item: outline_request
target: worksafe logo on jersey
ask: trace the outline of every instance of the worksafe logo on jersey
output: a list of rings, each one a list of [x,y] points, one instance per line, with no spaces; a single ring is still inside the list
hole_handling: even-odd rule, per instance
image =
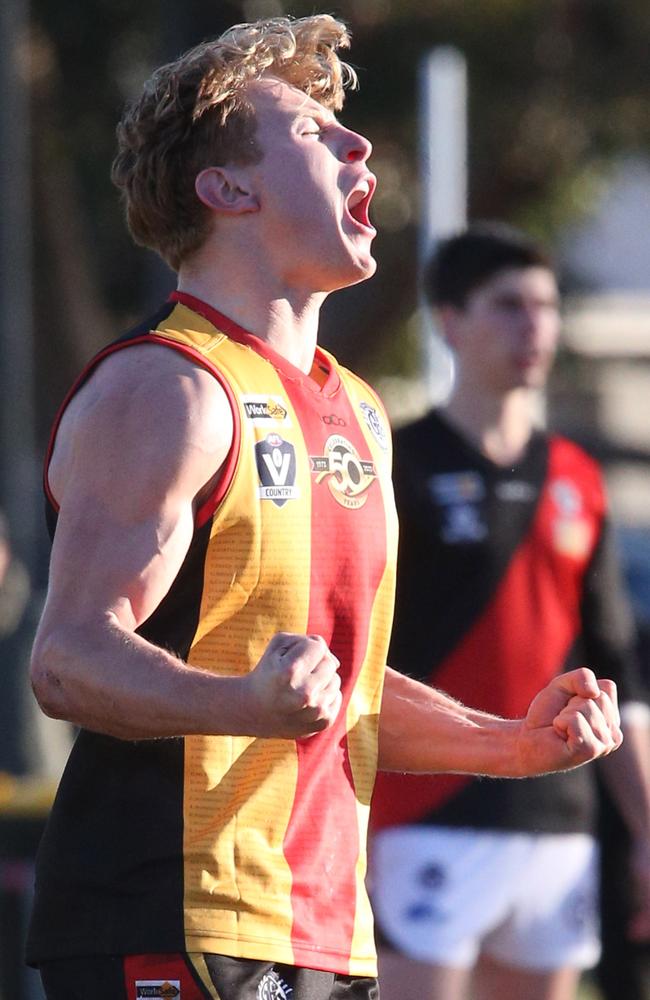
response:
[[[361,402],[360,407],[368,426],[381,448],[387,452],[389,445],[389,440],[387,430],[383,421],[377,409],[366,402]]]
[[[294,990],[283,981],[274,970],[265,974],[259,984],[256,995],[256,1000],[290,1000]]]
[[[167,980],[137,980],[135,984],[136,988],[136,1000],[143,1000],[151,998],[161,998],[161,1000],[181,1000],[180,981],[176,980],[171,981]]]
[[[299,497],[299,488],[295,485],[296,477],[296,459],[294,446],[277,434],[271,433],[266,438],[255,445],[256,461],[260,483],[258,494],[262,500],[271,500],[276,506],[281,507],[288,501]]]
[[[323,456],[310,456],[312,472],[316,473],[316,483],[319,484],[325,480],[333,496],[341,505],[351,509],[358,509],[366,503],[368,496],[367,492],[376,478],[374,462],[361,460],[354,446],[345,438],[340,435],[331,435],[325,443]]]
[[[254,426],[269,428],[280,426],[287,427],[291,425],[287,404],[281,397],[270,395],[243,395],[242,400],[245,414]]]

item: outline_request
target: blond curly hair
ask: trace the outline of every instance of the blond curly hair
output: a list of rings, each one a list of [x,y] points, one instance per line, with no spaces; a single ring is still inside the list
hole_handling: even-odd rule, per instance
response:
[[[246,85],[267,73],[276,76],[304,92],[327,108],[338,112],[343,104],[345,88],[358,85],[355,71],[338,57],[337,50],[349,46],[349,34],[344,24],[328,14],[299,18],[277,17],[232,27],[217,39],[199,44],[173,62],[159,68],[146,83],[139,99],[127,107],[117,129],[118,151],[112,166],[112,180],[125,196],[128,227],[136,243],[154,249],[174,269],[202,246],[211,225],[209,210],[198,199],[194,186],[196,175],[209,165],[258,163],[263,155],[255,139],[256,123],[253,109],[246,96]]]

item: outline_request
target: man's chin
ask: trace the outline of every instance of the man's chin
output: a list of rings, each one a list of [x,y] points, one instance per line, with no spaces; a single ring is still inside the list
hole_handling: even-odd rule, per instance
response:
[[[336,286],[338,289],[360,283],[372,277],[375,273],[377,269],[377,263],[374,257],[369,253],[366,255],[358,256],[352,261],[349,269],[346,269],[346,274],[342,275]]]

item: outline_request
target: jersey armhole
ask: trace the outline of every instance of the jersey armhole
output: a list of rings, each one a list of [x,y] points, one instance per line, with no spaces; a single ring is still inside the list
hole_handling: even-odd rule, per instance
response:
[[[216,486],[196,510],[195,517],[195,524],[197,528],[204,526],[213,515],[229,489],[238,463],[241,441],[241,420],[234,393],[229,383],[223,374],[198,351],[190,346],[166,338],[152,332],[132,339],[110,345],[93,358],[86,366],[70,388],[56,414],[49,440],[44,463],[43,484],[46,497],[56,514],[59,510],[59,506],[51,490],[48,473],[58,430],[64,413],[71,400],[90,376],[101,361],[112,354],[135,345],[154,343],[177,351],[209,372],[223,388],[229,403],[233,418],[233,439]]]

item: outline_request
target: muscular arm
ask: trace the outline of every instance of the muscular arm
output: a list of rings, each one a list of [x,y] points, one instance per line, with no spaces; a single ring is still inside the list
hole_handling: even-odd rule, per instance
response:
[[[533,701],[524,720],[503,720],[457,703],[443,693],[387,668],[379,729],[379,768],[383,770],[429,773],[438,772],[476,773],[498,777],[522,777],[571,768],[609,752],[621,743],[614,685],[607,681],[598,682],[590,670],[580,669],[554,679]]]
[[[130,349],[105,361],[72,402],[61,425],[51,467],[50,482],[60,508],[52,554],[49,590],[32,655],[32,684],[45,714],[124,739],[167,737],[196,733],[295,736],[317,731],[328,725],[341,702],[337,675],[325,643],[314,637],[280,636],[273,640],[255,670],[245,677],[224,677],[195,669],[137,635],[135,630],[152,614],[174,581],[192,539],[196,503],[215,482],[233,441],[232,415],[224,392],[211,375],[164,348],[150,346]]]

